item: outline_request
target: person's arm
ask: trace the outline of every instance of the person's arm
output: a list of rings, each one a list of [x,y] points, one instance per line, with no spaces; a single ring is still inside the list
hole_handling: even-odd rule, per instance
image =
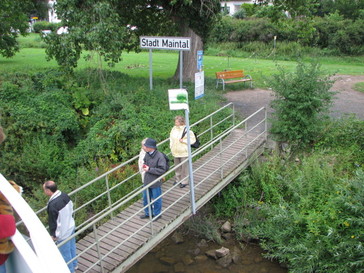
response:
[[[12,215],[0,215],[0,239],[3,239],[11,236],[15,234],[16,229],[16,225],[14,216]]]
[[[171,130],[170,135],[170,149],[172,149],[173,145],[173,135],[174,131],[173,133],[174,129],[174,126]]]
[[[190,143],[193,144],[196,142],[196,137],[194,132],[190,130]]]
[[[138,163],[139,172],[142,173],[144,172],[143,168],[145,153],[142,149],[139,154]]]
[[[54,208],[55,207],[50,206],[48,212],[48,218],[49,230],[51,237],[55,239],[56,238],[57,220],[58,219],[59,211]]]
[[[196,142],[196,138],[194,133],[191,129],[189,132],[190,138],[190,144],[194,144]],[[186,144],[187,144],[187,134],[185,134],[182,140],[183,143]]]

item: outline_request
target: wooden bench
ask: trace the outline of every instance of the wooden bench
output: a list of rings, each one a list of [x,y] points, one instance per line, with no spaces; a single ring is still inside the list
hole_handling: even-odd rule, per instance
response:
[[[244,77],[244,73],[243,70],[237,70],[235,71],[228,71],[216,72],[216,77],[217,81],[216,84],[216,88],[218,88],[219,83],[222,83],[223,87],[223,90],[225,90],[225,84],[240,82],[244,82],[250,81],[250,86],[252,89],[252,77],[249,75],[245,75]]]

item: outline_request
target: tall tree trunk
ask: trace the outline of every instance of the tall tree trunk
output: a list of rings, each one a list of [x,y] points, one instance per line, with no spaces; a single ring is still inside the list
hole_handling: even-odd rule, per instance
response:
[[[191,39],[190,51],[183,51],[183,67],[182,71],[183,73],[182,78],[183,76],[183,81],[187,81],[194,82],[195,78],[195,74],[197,71],[197,51],[203,49],[203,43],[201,37],[196,34],[193,30],[186,25],[182,25],[184,26],[181,26],[182,30],[181,33],[183,37],[190,37]],[[179,76],[180,66],[180,55],[178,63],[173,79],[178,80],[180,75]]]

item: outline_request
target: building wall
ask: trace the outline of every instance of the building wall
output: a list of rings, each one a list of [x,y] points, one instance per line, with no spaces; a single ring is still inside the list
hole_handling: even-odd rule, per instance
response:
[[[221,5],[222,9],[226,6],[229,12],[230,17],[231,16],[240,9],[241,5],[246,3],[248,4],[252,4],[256,3],[256,0],[246,0],[244,1],[221,1]]]

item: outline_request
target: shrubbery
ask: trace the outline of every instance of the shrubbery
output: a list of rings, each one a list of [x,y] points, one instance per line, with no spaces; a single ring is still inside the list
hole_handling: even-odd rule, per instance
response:
[[[33,28],[35,33],[41,33],[42,30],[51,30],[53,32],[57,31],[58,28],[62,26],[61,25],[60,23],[53,23],[46,21],[39,21],[35,23],[34,22]]]
[[[341,54],[356,55],[364,54],[364,19],[359,19],[355,21],[349,19],[345,19],[336,14],[332,14],[326,17],[316,17],[312,20],[302,18],[300,19],[287,19],[276,22],[272,22],[266,18],[249,18],[245,20],[241,20],[226,16],[219,23],[212,32],[210,39],[210,43],[235,43],[236,48],[241,48],[247,43],[258,42],[271,44],[271,50],[273,47],[273,37],[277,36],[277,42],[288,42],[297,43],[303,46],[317,47],[330,50],[335,51]],[[279,50],[279,43],[277,43],[277,50]]]
[[[215,201],[216,214],[235,218],[234,229],[239,240],[259,239],[262,247],[267,250],[267,257],[278,259],[282,263],[287,264],[290,272],[304,273],[315,272],[360,272],[364,266],[363,256],[364,202],[364,159],[362,154],[364,122],[351,118],[345,118],[341,120],[326,122],[326,129],[320,132],[321,138],[316,144],[313,150],[300,154],[294,159],[284,159],[274,154],[266,156],[265,160],[255,165],[249,170],[242,174],[234,184],[230,184],[224,192],[221,199]]]
[[[168,138],[174,116],[183,112],[169,110],[167,91],[173,83],[154,79],[154,91],[149,90],[148,80],[132,78],[119,72],[103,72],[105,78],[112,79],[107,85],[101,81],[99,75],[100,71],[92,70],[78,71],[73,77],[57,70],[50,70],[33,74],[14,73],[0,75],[0,105],[1,125],[5,128],[8,138],[2,145],[0,161],[1,172],[28,189],[34,188],[38,190],[45,179],[60,180],[71,189],[81,186],[73,183],[80,168],[90,169],[96,175],[93,170],[100,165],[107,166],[126,160],[138,154],[140,150],[140,141],[147,136],[161,141]],[[191,121],[197,120],[218,108],[219,94],[212,92],[196,102],[191,91],[190,108],[195,110],[191,114]]]
[[[275,98],[271,104],[274,111],[272,119],[272,125],[270,130],[274,139],[280,142],[287,142],[294,150],[306,148],[316,140],[317,136],[317,132],[321,131],[324,122],[328,117],[328,111],[333,99],[334,93],[329,90],[333,83],[328,76],[323,76],[320,70],[320,65],[313,63],[309,65],[298,63],[295,73],[290,73],[279,67],[279,73],[274,75],[270,81],[270,85],[274,92]]]

